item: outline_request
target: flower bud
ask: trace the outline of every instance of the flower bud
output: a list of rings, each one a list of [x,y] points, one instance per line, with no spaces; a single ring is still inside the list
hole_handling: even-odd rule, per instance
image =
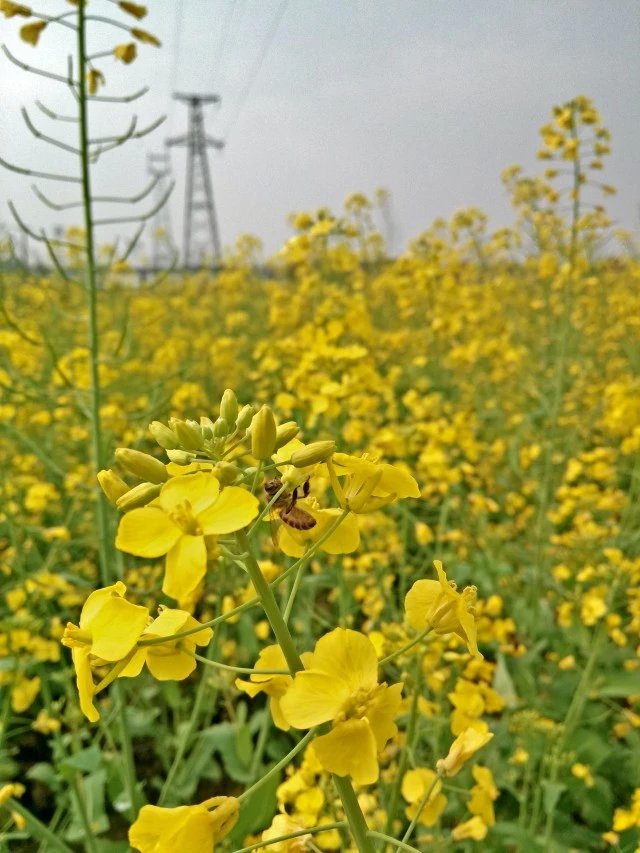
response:
[[[227,436],[230,432],[233,426],[233,424],[230,425],[228,421],[221,417],[216,420],[213,426],[213,435],[217,438],[223,438]]]
[[[182,466],[186,466],[192,463],[196,458],[194,454],[178,449],[167,450],[167,454],[172,463]]]
[[[220,407],[220,418],[227,422],[229,426],[229,433],[235,425],[238,415],[239,408],[237,398],[232,389],[226,389],[222,396]]]
[[[203,449],[203,439],[202,432],[198,424],[193,423],[180,420],[176,418],[171,418],[169,423],[171,427],[176,434],[181,448],[188,451],[193,451]]]
[[[236,420],[236,426],[238,430],[246,430],[250,425],[255,413],[254,407],[248,404],[241,409]]]
[[[277,429],[273,413],[269,406],[264,405],[254,417],[251,423],[251,452],[254,457],[259,460],[265,460],[269,459],[275,450]]]
[[[98,472],[97,477],[100,487],[111,504],[117,506],[117,500],[130,490],[128,484],[118,476],[115,472],[110,469],[106,469]]]
[[[205,440],[211,440],[214,436],[214,424],[210,418],[204,416],[200,418],[200,428],[202,435]]]
[[[302,468],[316,464],[324,461],[335,452],[336,448],[335,442],[331,440],[314,442],[299,450],[294,451],[291,456],[291,464],[297,468]]]
[[[161,488],[161,484],[156,484],[145,482],[136,486],[116,501],[116,505],[119,510],[126,512],[147,505],[159,495]]]
[[[292,440],[299,434],[299,427],[293,420],[280,425],[277,428],[275,450],[279,449]]]
[[[214,475],[223,486],[233,485],[241,481],[245,473],[240,468],[233,464],[228,462],[220,461],[213,468],[212,472]]]
[[[168,475],[165,465],[159,460],[150,455],[134,449],[126,448],[117,448],[115,452],[115,458],[127,471],[143,480],[153,483],[163,483],[168,479]]]
[[[153,421],[149,426],[149,430],[156,441],[163,449],[173,449],[177,448],[179,443],[176,434],[166,425],[158,421]]]

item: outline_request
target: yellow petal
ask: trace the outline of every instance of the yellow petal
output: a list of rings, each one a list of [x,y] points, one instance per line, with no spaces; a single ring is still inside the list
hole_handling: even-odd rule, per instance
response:
[[[117,548],[127,553],[142,557],[152,558],[167,554],[183,533],[159,507],[151,507],[147,506],[129,511],[121,518],[115,543]]]
[[[214,843],[214,818],[203,806],[182,806],[175,808],[164,808],[146,805],[140,811],[137,819],[129,831],[129,841],[132,847],[142,853],[177,853],[177,851],[212,851]]]
[[[139,675],[145,663],[148,647],[140,647],[134,652],[133,656],[123,670],[122,669],[117,677],[126,677],[133,678]]]
[[[161,681],[168,680],[181,680],[189,676],[197,666],[196,661],[189,655],[175,648],[169,651],[163,645],[149,647],[146,660],[149,671],[155,678]]]
[[[196,588],[205,575],[207,558],[206,549],[203,537],[186,536],[181,537],[167,555],[165,576],[162,589],[165,594],[175,599],[182,600],[192,591]]]
[[[169,513],[179,505],[188,501],[194,514],[198,515],[213,504],[218,497],[220,490],[219,480],[210,473],[198,472],[196,473],[171,478],[163,485],[159,499],[160,506],[165,512]]]
[[[377,781],[379,774],[375,738],[366,719],[350,719],[336,725],[332,731],[314,740],[314,751],[323,768],[339,776],[351,776],[355,783],[361,785],[371,784]]]
[[[306,549],[305,545],[306,539],[302,531],[297,531],[282,523],[278,529],[277,540],[278,546],[285,555],[296,558],[301,558],[304,554]]]
[[[358,548],[360,541],[359,527],[357,518],[354,514],[350,514],[345,517],[340,525],[328,539],[321,545],[321,549],[330,554],[342,554],[351,553]],[[310,510],[312,515],[316,518],[317,524],[311,531],[313,541],[319,539],[330,526],[334,524],[342,510],[336,509],[327,509],[316,511]]]
[[[395,494],[397,498],[404,498],[409,497],[416,498],[420,498],[420,490],[417,482],[408,472],[387,463],[382,463],[382,477],[377,487],[374,491],[374,495],[382,495]]]
[[[415,582],[405,597],[405,607],[407,620],[410,626],[417,630],[425,629],[431,616],[435,611],[443,599],[443,592],[441,584],[435,580],[422,579]]]
[[[274,724],[282,731],[288,731],[290,727],[285,717],[281,707],[281,699],[273,695],[270,699],[270,708]]]
[[[108,599],[114,596],[118,596],[123,597],[126,591],[125,585],[121,582],[117,583],[101,589],[96,590],[89,595],[83,606],[80,618],[80,628],[84,630],[90,630],[91,621]]]
[[[337,628],[322,637],[316,645],[310,667],[312,671],[330,675],[334,679],[345,683],[351,692],[364,688],[374,688],[377,683],[378,662],[375,647],[365,635],[349,629]]]
[[[89,660],[89,648],[72,648],[72,657],[76,673],[76,682],[79,695],[80,709],[90,722],[96,722],[100,716],[93,704],[93,699],[95,688],[93,681]]]
[[[91,648],[91,653],[106,661],[114,662],[123,659],[132,649],[144,630],[148,621],[149,613],[147,608],[135,605],[122,598],[112,596],[104,604],[93,618],[90,627],[93,641]]]
[[[399,683],[386,688],[377,694],[374,699],[367,707],[366,716],[370,724],[376,740],[378,751],[382,751],[388,741],[397,734],[397,727],[394,722],[395,717],[400,713],[402,702],[402,695],[403,684]]]
[[[280,701],[280,706],[283,714],[288,723],[296,728],[308,728],[330,720],[334,719],[350,695],[349,685],[343,681],[336,681],[334,677],[321,672],[303,671],[296,674],[292,685]]]
[[[219,496],[216,502],[206,510],[198,515],[198,521],[205,535],[218,535],[237,531],[249,524],[259,513],[259,503],[257,498],[246,490],[238,487],[226,487]]]

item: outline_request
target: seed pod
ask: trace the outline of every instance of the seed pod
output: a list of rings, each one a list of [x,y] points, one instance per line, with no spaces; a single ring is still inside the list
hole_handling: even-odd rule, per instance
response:
[[[137,450],[126,448],[117,448],[115,452],[115,458],[127,471],[143,480],[153,483],[163,483],[168,479],[168,475],[165,465],[159,460],[150,455]]]
[[[220,407],[220,416],[229,426],[229,433],[237,422],[239,407],[237,398],[233,390],[229,389],[226,389],[222,396]]]
[[[254,417],[251,423],[251,452],[254,457],[259,460],[265,460],[269,459],[275,450],[277,429],[273,413],[269,406],[264,405]]]
[[[149,426],[149,430],[156,441],[163,449],[173,449],[177,448],[179,443],[176,434],[167,426],[161,422],[157,421],[153,421]]]
[[[105,495],[112,505],[116,506],[119,498],[131,489],[125,481],[120,478],[115,472],[110,469],[105,469],[100,471],[97,475],[98,482]]]
[[[136,486],[116,501],[117,508],[123,512],[127,512],[134,509],[146,506],[159,495],[162,485],[145,482]]]
[[[336,451],[336,443],[331,440],[314,442],[299,450],[294,451],[291,456],[291,464],[297,468],[302,468],[316,464],[324,461]]]
[[[277,427],[276,436],[276,442],[275,449],[278,450],[297,436],[300,430],[298,426],[293,420],[280,425]]]

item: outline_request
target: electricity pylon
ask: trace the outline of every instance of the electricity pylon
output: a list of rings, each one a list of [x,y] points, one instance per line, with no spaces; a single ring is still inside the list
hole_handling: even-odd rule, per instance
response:
[[[170,172],[169,156],[167,152],[147,154],[147,172],[155,179],[154,194],[155,205],[158,209],[153,218],[152,229],[152,250],[151,263],[154,270],[167,269],[173,260],[174,249],[171,231],[169,204],[161,204],[161,201],[167,194],[166,180]]]
[[[165,140],[168,146],[187,146],[187,162],[183,246],[183,262],[186,267],[194,267],[201,263],[207,252],[211,252],[214,261],[220,260],[221,246],[206,148],[210,146],[219,150],[224,147],[224,143],[207,135],[204,126],[203,104],[220,103],[220,96],[216,94],[202,95],[174,93],[174,98],[189,105],[189,124],[188,131],[185,135]]]

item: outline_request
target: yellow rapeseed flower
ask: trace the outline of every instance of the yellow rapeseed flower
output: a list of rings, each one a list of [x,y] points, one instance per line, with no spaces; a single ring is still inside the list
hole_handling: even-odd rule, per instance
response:
[[[140,20],[146,16],[147,12],[147,8],[141,5],[133,3],[128,0],[119,0],[118,6],[126,13],[131,15],[137,19]]]
[[[234,532],[244,527],[257,516],[259,507],[257,498],[241,487],[227,487],[221,491],[218,480],[211,474],[200,472],[173,478],[163,485],[157,500],[151,505],[131,510],[121,518],[115,545],[121,550],[137,556],[151,558],[167,554],[166,571],[162,590],[174,599],[183,600],[198,587],[205,574],[207,559],[206,537]]]
[[[458,773],[473,754],[491,740],[493,736],[485,725],[484,730],[473,728],[467,729],[458,736],[451,745],[448,755],[437,762],[437,772],[444,777],[452,777]]]
[[[452,832],[452,836],[455,841],[470,840],[481,841],[487,836],[487,826],[479,816],[474,816],[473,818],[455,827]]]
[[[238,689],[253,697],[262,691],[270,697],[270,708],[274,723],[279,729],[287,731],[290,727],[281,710],[280,701],[293,682],[292,676],[286,674],[280,675],[260,674],[260,669],[275,670],[287,670],[288,666],[284,655],[279,645],[275,644],[262,648],[249,681],[236,679],[235,684]]]
[[[331,721],[333,725],[330,732],[314,739],[314,751],[323,768],[339,776],[350,775],[357,784],[373,784],[379,777],[378,754],[398,731],[394,719],[400,711],[402,684],[389,685],[377,683],[378,663],[375,648],[366,636],[353,630],[338,628],[319,639],[312,655],[305,662],[305,670],[296,673],[292,685],[281,700],[281,710],[288,723],[295,728],[308,728]]]
[[[347,507],[353,512],[360,513],[372,512],[398,499],[408,497],[417,498],[421,496],[417,482],[408,472],[387,463],[382,463],[365,455],[358,457],[342,453],[335,453],[327,463],[330,473],[332,486],[342,506]],[[338,482],[340,477],[346,477],[343,483]]]
[[[130,827],[128,835],[129,842],[133,848],[141,853],[178,853],[178,851],[193,851],[197,853],[213,852],[215,845],[228,835],[237,821],[239,812],[239,804],[237,798],[220,796],[209,799],[197,805],[168,808],[146,805],[142,807],[134,824]]]
[[[149,617],[148,609],[125,601],[126,587],[121,581],[113,585],[97,590],[89,595],[82,609],[78,627],[68,622],[61,642],[72,650],[72,657],[76,672],[81,711],[92,722],[99,720],[99,714],[92,702],[95,691],[91,670],[91,663],[117,662],[125,659],[131,652],[147,624]]]
[[[454,582],[448,581],[440,560],[435,560],[434,566],[438,575],[438,580],[417,580],[406,595],[405,602],[407,620],[414,629],[422,630],[430,626],[436,634],[443,635],[454,633],[461,637],[467,645],[469,652],[477,657],[481,657],[477,647],[476,632],[475,607],[477,592],[475,586],[467,587],[459,594]]]
[[[437,774],[429,768],[414,768],[405,774],[402,781],[401,792],[405,800],[410,804],[404,812],[410,821],[415,817],[418,807],[429,789],[434,786],[427,802],[422,809],[418,821],[425,826],[434,826],[447,805],[447,797],[441,792],[442,786],[440,780],[434,784]]]
[[[145,663],[153,677],[159,680],[182,680],[190,675],[196,667],[196,660],[191,656],[197,646],[207,646],[213,635],[211,628],[205,627],[198,631],[177,640],[168,639],[165,643],[139,646],[131,660],[120,674],[120,677],[136,677]],[[161,607],[159,616],[146,628],[140,638],[142,640],[169,637],[182,631],[196,628],[200,623],[184,610]]]

